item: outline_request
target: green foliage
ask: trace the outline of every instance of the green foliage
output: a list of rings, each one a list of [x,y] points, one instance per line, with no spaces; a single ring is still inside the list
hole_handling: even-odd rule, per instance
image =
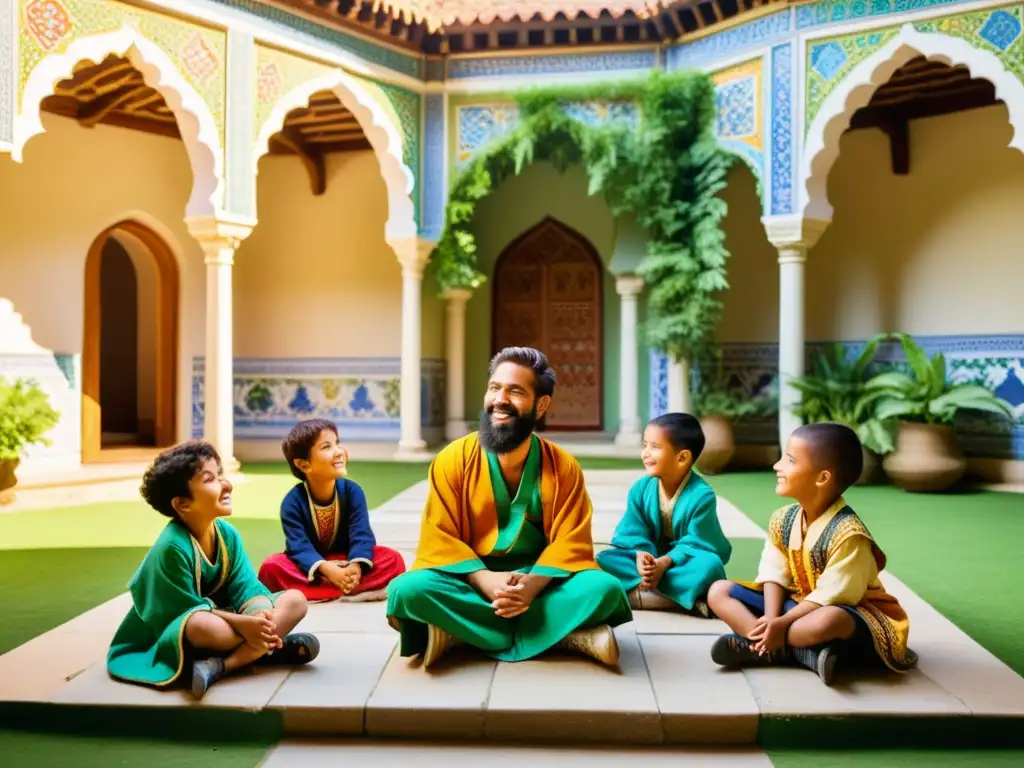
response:
[[[867,382],[866,389],[875,399],[875,415],[879,420],[892,419],[933,424],[952,425],[958,410],[975,410],[999,414],[1011,419],[1014,415],[1012,406],[981,385],[975,384],[950,384],[947,380],[946,360],[942,353],[936,353],[930,360],[925,352],[910,336],[901,333],[891,335],[900,342],[908,363],[909,375],[900,371],[891,371],[878,374]]]
[[[20,458],[24,446],[36,443],[51,445],[44,435],[58,423],[59,415],[50,405],[48,396],[34,383],[19,378],[12,383],[0,376],[0,460],[14,460]]]
[[[726,185],[726,173],[736,158],[719,147],[712,131],[715,109],[714,85],[706,74],[696,72],[654,73],[647,80],[586,87],[529,90],[515,95],[522,119],[513,131],[473,158],[454,183],[445,214],[445,227],[430,265],[441,290],[479,287],[486,279],[477,266],[477,247],[471,227],[477,204],[505,181],[535,162],[549,162],[562,172],[570,166],[582,166],[587,173],[590,195],[603,193],[614,215],[632,214],[648,234],[648,249],[637,270],[651,287],[647,307],[648,343],[676,360],[696,357],[721,317],[722,306],[716,294],[728,287],[725,268],[728,257],[720,224],[727,208],[718,195]],[[590,126],[564,114],[567,102],[636,100],[641,116],[636,128],[620,124]]]
[[[867,389],[867,370],[874,358],[879,344],[887,338],[886,333],[870,338],[857,357],[849,359],[843,344],[836,344],[826,352],[816,354],[810,373],[790,383],[801,395],[801,402],[794,411],[808,423],[831,421],[845,424],[855,429],[862,443],[870,450],[878,454],[885,455],[895,450],[895,423],[890,419],[880,419],[876,412],[877,395]]]

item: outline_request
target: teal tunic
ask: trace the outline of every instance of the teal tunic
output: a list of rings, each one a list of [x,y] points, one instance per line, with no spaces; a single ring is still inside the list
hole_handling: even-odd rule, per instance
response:
[[[169,685],[180,677],[185,661],[185,626],[189,617],[199,611],[221,610],[244,614],[273,609],[274,597],[259,581],[245,554],[239,533],[230,523],[219,519],[214,522],[217,539],[216,558],[210,561],[185,526],[176,521],[168,523],[129,582],[128,588],[133,600],[133,606],[116,632],[107,655],[107,666],[110,676],[124,681],[161,687]]]
[[[660,580],[657,591],[687,610],[691,610],[696,601],[704,598],[711,584],[726,577],[724,566],[731,556],[732,546],[722,531],[717,515],[717,503],[715,493],[703,479],[692,471],[674,506],[671,531],[663,531],[660,509],[658,478],[646,476],[637,481],[630,489],[626,511],[612,538],[611,548],[598,554],[597,561],[600,567],[617,578],[627,592],[637,587],[641,580],[636,565],[637,552],[644,551],[659,557],[667,555],[672,563]]]
[[[400,633],[400,652],[403,657],[418,654],[426,649],[427,625],[433,625],[498,660],[512,662],[530,659],[551,648],[575,630],[604,625],[615,626],[633,620],[627,597],[616,580],[598,569],[574,572],[534,564],[548,543],[544,533],[540,488],[540,445],[535,435],[515,498],[510,498],[496,455],[486,454],[499,524],[498,538],[491,555],[480,558],[473,567],[461,562],[452,566],[415,570],[404,573],[389,584],[387,614]],[[467,580],[468,573],[483,570],[526,573],[553,578],[551,583],[535,597],[524,613],[511,619],[497,616],[493,607]]]

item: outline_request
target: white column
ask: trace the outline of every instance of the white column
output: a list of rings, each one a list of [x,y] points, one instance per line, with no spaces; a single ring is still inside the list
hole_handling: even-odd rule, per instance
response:
[[[416,237],[409,237],[388,241],[399,260],[402,270],[402,318],[400,384],[400,438],[396,458],[418,460],[425,456],[426,444],[422,437],[421,367],[421,336],[422,332],[421,297],[423,272],[434,244]]]
[[[445,292],[444,297],[447,301],[446,334],[445,348],[447,365],[446,376],[446,420],[445,435],[447,440],[454,440],[468,434],[469,428],[465,418],[465,322],[466,304],[473,293],[468,289],[453,289]]]
[[[642,441],[639,404],[638,317],[638,297],[643,287],[643,279],[635,275],[621,275],[616,277],[616,290],[620,297],[620,417],[619,431],[615,439],[616,444],[622,446],[639,446]]]
[[[235,252],[241,241],[251,233],[254,222],[205,217],[190,219],[186,221],[189,230],[202,247],[206,266],[206,283],[204,371],[204,438],[216,448],[226,471],[236,471],[239,465],[234,455],[233,428],[233,313],[232,272]]]
[[[779,296],[779,441],[783,450],[790,435],[802,422],[793,410],[800,403],[800,394],[790,385],[792,380],[802,377],[805,371],[805,288],[804,269],[808,251],[817,241],[829,222],[795,217],[771,217],[763,219],[769,239],[778,250],[780,287]]]
[[[669,363],[667,383],[668,390],[667,405],[669,412],[678,412],[694,414],[694,408],[690,383],[690,368],[689,361],[685,359],[675,361],[670,358]]]

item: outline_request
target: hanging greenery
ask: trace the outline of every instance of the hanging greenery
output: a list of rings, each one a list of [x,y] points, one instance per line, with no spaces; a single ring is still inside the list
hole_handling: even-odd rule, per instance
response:
[[[572,166],[582,166],[589,180],[589,194],[604,194],[613,215],[632,214],[648,236],[647,251],[637,270],[650,286],[646,327],[649,344],[677,360],[696,357],[719,320],[722,306],[715,294],[728,287],[725,268],[728,257],[720,224],[727,207],[718,195],[726,183],[726,173],[736,157],[719,147],[713,133],[716,94],[709,76],[700,72],[653,73],[647,80],[600,86],[530,90],[514,95],[520,110],[520,123],[507,135],[473,158],[455,181],[445,214],[445,227],[430,264],[442,292],[454,288],[477,288],[486,279],[478,269],[476,243],[471,228],[477,205],[509,178],[535,162],[549,162],[561,172]],[[634,101],[639,108],[638,123],[610,122],[595,126],[566,115],[565,105],[574,103]]]

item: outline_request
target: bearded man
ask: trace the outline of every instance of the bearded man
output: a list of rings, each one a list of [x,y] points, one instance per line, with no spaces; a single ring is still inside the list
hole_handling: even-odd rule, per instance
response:
[[[533,433],[549,407],[555,386],[555,375],[545,355],[532,348],[509,347],[493,358],[478,432],[452,442],[437,454],[429,469],[429,485],[416,560],[411,569],[388,585],[388,622],[400,633],[401,656],[423,655],[423,667],[430,667],[450,647],[463,642],[500,661],[522,661],[555,647],[585,654],[613,667],[618,664],[619,649],[611,627],[633,620],[628,599],[618,580],[596,567],[591,530],[592,508],[580,466],[569,453]]]

